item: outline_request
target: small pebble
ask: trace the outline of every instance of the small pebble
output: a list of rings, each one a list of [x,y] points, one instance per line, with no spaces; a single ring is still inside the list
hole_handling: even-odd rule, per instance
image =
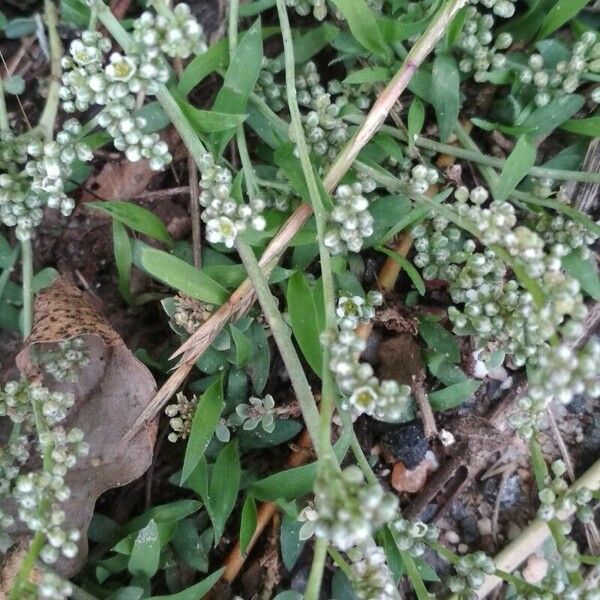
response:
[[[486,536],[491,535],[492,531],[492,524],[490,518],[482,518],[478,520],[477,525],[478,530],[481,536]]]
[[[548,570],[548,563],[546,559],[541,556],[536,554],[530,555],[522,572],[523,577],[528,583],[533,584],[539,583],[546,575]]]
[[[452,445],[455,441],[454,435],[450,432],[444,429],[442,429],[439,433],[439,439],[443,446],[447,447],[448,446]]]
[[[469,548],[467,544],[462,543],[458,545],[457,550],[458,554],[464,555],[468,553],[469,552]]]
[[[459,543],[460,539],[459,535],[454,531],[450,530],[444,534],[444,536],[447,542],[453,545],[455,545]]]
[[[428,466],[427,461],[424,461],[412,470],[407,469],[402,462],[398,462],[394,465],[392,473],[391,482],[392,487],[398,492],[416,493],[421,489],[427,480]]]

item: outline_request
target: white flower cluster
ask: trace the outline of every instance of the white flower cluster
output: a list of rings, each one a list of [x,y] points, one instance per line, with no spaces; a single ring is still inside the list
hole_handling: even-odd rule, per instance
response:
[[[198,402],[198,398],[194,395],[189,399],[180,391],[176,396],[176,403],[168,405],[165,409],[165,413],[170,419],[169,423],[172,429],[168,436],[168,440],[173,443],[178,441],[179,439],[184,440],[188,437],[191,431],[194,416]]]
[[[359,600],[394,600],[398,598],[397,588],[391,573],[386,563],[385,553],[382,548],[373,544],[368,544],[348,551],[348,556],[351,560],[351,581],[354,593]]]
[[[83,437],[83,432],[76,428],[67,431],[58,424],[65,418],[74,401],[72,394],[54,393],[39,385],[24,380],[8,382],[0,396],[0,416],[8,416],[15,424],[19,424],[24,435],[32,433],[38,425],[33,413],[39,413],[44,421],[43,430],[38,431],[39,449],[45,458],[44,470],[18,473],[15,467],[24,463],[27,451],[22,440],[17,440],[9,450],[10,463],[2,468],[9,481],[2,484],[2,496],[11,496],[15,500],[18,517],[31,531],[43,533],[46,541],[39,555],[47,563],[55,563],[60,553],[67,558],[73,558],[78,551],[77,542],[80,536],[79,531],[66,529],[66,516],[60,505],[70,497],[70,490],[65,483],[66,472],[74,467],[78,459],[88,455],[89,448]]]
[[[354,329],[361,323],[367,324],[375,315],[375,307],[380,306],[383,301],[383,297],[380,291],[370,291],[367,295],[366,299],[360,296],[355,296],[349,297],[345,296],[341,296],[338,300],[336,312],[339,328],[350,330]]]
[[[238,234],[246,230],[249,224],[257,231],[265,230],[266,222],[262,214],[265,207],[265,201],[259,198],[251,198],[248,204],[237,202],[232,196],[232,174],[228,169],[216,164],[211,154],[207,153],[201,157],[201,184],[202,190],[199,200],[204,209],[201,216],[206,225],[206,236],[208,241],[212,243],[223,243],[229,248],[233,247]]]
[[[510,596],[516,600],[600,600],[600,589],[594,588],[586,588],[585,584],[581,586],[576,586],[570,583],[564,570],[558,569],[550,569],[548,573],[537,586],[535,591],[518,590],[515,594]]]
[[[31,238],[32,230],[42,221],[44,206],[60,210],[63,215],[68,216],[72,211],[76,203],[66,195],[64,188],[72,172],[72,166],[75,160],[88,161],[92,159],[92,153],[86,145],[75,140],[82,129],[80,123],[73,118],[64,123],[63,130],[58,133],[55,140],[44,142],[31,138],[26,141],[21,141],[25,150],[25,155],[19,153],[19,163],[13,163],[7,172],[0,174],[0,218],[5,225],[15,228],[15,233],[18,239],[23,240]],[[22,171],[18,164],[27,160]]]
[[[549,521],[555,518],[561,521],[567,521],[571,513],[575,512],[578,519],[584,523],[590,522],[595,516],[590,504],[593,498],[592,492],[587,488],[570,489],[568,484],[564,477],[566,470],[566,464],[561,460],[557,460],[551,465],[552,475],[547,478],[544,488],[540,490],[539,497],[541,504],[538,510],[537,516],[544,521]]]
[[[467,14],[463,28],[456,41],[457,47],[464,53],[465,57],[459,63],[460,70],[465,73],[473,73],[474,80],[478,82],[486,81],[486,72],[491,69],[502,69],[506,64],[506,56],[500,52],[509,48],[512,43],[512,36],[508,33],[500,33],[494,40],[494,16],[488,13],[483,15],[475,6],[468,6]],[[510,6],[514,13],[514,6],[509,2]],[[494,7],[498,9],[498,2]]]
[[[86,345],[85,340],[81,337],[76,337],[69,340],[60,341],[55,349],[41,354],[40,360],[45,371],[59,381],[65,381],[71,383],[75,382],[79,376],[79,371],[89,363],[89,351]]]
[[[16,165],[23,165],[27,160],[27,141],[23,136],[15,137],[13,133],[9,130],[2,130],[0,133],[0,171],[8,171],[14,169]]]
[[[327,540],[339,549],[345,551],[366,542],[373,532],[393,518],[398,506],[398,499],[392,494],[385,492],[379,484],[367,484],[358,466],[352,465],[342,470],[331,464],[323,464],[315,483],[315,506],[318,516],[315,526],[316,536]]]
[[[553,98],[564,97],[574,93],[588,74],[595,78],[600,71],[600,44],[597,33],[593,31],[586,31],[572,47],[570,59],[559,61],[553,69],[546,69],[544,59],[541,54],[533,54],[529,57],[528,64],[519,74],[520,82],[533,85],[537,92],[534,99],[538,106],[547,105]],[[600,94],[598,86],[592,93],[592,99],[597,102],[600,100]]]
[[[264,100],[274,112],[279,112],[285,108],[286,104],[286,90],[285,85],[276,80],[276,75],[282,70],[279,61],[263,57],[263,67],[259,74],[258,80],[255,89],[255,93]]]
[[[337,82],[332,82],[331,86],[327,91],[320,83],[320,77],[314,62],[307,62],[296,77],[297,99],[300,106],[309,109],[309,112],[302,117],[306,133],[307,140],[313,152],[318,156],[323,158],[323,167],[326,162],[331,162],[337,155],[340,148],[349,138],[348,126],[341,117],[341,111],[348,103],[348,98]]]
[[[379,381],[375,376],[371,364],[358,362],[359,357],[366,347],[366,342],[357,335],[353,329],[358,322],[364,319],[365,314],[371,314],[371,307],[381,301],[381,296],[376,293],[369,297],[365,312],[365,305],[357,298],[342,298],[338,304],[338,320],[341,330],[323,341],[329,345],[331,359],[330,366],[340,390],[345,397],[343,405],[357,415],[366,414],[378,420],[389,422],[401,422],[410,419],[413,413],[413,405],[410,386],[400,385],[394,380]]]
[[[460,558],[455,566],[456,575],[449,577],[447,581],[448,588],[461,600],[471,600],[472,596],[472,591],[480,588],[484,581],[486,576],[495,573],[495,565],[493,559],[489,557],[483,551],[478,551]]]
[[[187,58],[191,55],[205,52],[207,48],[202,28],[186,4],[177,4],[173,10],[160,15],[144,12],[133,24],[133,37],[136,43],[136,48],[126,55],[116,52],[110,55],[108,64],[104,65],[104,57],[111,47],[110,41],[98,32],[86,31],[70,44],[69,55],[63,58],[62,65],[64,70],[60,94],[65,112],[85,111],[93,105],[104,107],[97,117],[97,122],[113,137],[115,148],[124,151],[129,161],[137,161],[143,158],[148,159],[152,170],[160,170],[172,160],[167,144],[156,134],[144,134],[143,130],[147,123],[144,118],[134,116],[137,94],[155,95],[159,83],[166,83],[170,74],[167,58]]]
[[[437,528],[420,521],[409,521],[402,518],[398,518],[392,522],[390,526],[396,533],[394,538],[400,550],[408,552],[414,557],[418,557],[422,556],[426,548],[426,542],[433,542],[437,540],[438,536]]]
[[[324,242],[333,254],[340,254],[347,251],[360,252],[365,238],[373,234],[373,218],[369,210],[369,200],[363,195],[364,189],[361,183],[357,182],[351,185],[339,185],[336,189],[334,199],[334,208],[328,216],[328,228],[326,232]]]

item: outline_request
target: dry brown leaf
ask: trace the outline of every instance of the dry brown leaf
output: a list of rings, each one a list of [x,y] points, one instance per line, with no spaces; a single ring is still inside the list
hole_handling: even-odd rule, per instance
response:
[[[61,560],[56,569],[65,576],[72,576],[85,561],[87,552],[86,534],[97,497],[108,489],[124,485],[140,477],[151,464],[156,432],[156,422],[152,422],[126,443],[122,440],[156,390],[156,384],[149,370],[135,358],[119,336],[95,311],[81,291],[64,279],[58,279],[52,287],[40,293],[36,301],[34,329],[17,359],[18,368],[30,378],[43,378],[44,385],[55,391],[71,391],[75,396],[75,404],[63,425],[67,428],[77,427],[83,430],[90,449],[89,456],[79,461],[74,469],[67,474],[66,481],[71,490],[71,497],[64,505],[68,526],[81,531],[80,552],[74,560]],[[76,336],[84,336],[90,355],[90,362],[80,372],[78,381],[74,384],[60,383],[40,371],[35,360],[36,350]]]

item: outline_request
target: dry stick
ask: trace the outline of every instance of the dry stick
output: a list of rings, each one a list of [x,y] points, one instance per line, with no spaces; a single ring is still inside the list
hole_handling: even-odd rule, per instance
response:
[[[387,114],[407,86],[418,67],[433,49],[456,14],[465,4],[467,0],[452,0],[437,15],[423,35],[411,50],[395,76],[375,103],[355,135],[346,145],[328,172],[324,180],[324,187],[330,193],[351,166],[358,153],[368,142],[385,119]],[[173,356],[183,355],[179,365],[142,412],[125,437],[130,440],[146,423],[154,418],[174,392],[183,382],[199,357],[204,353],[221,329],[227,322],[244,314],[254,304],[255,296],[251,282],[247,278],[231,296],[179,349]],[[310,218],[313,209],[308,204],[302,203],[287,220],[268,245],[258,263],[267,274],[275,266],[294,236]]]
[[[551,534],[546,522],[536,518],[521,533],[516,539],[508,544],[501,552],[497,554],[494,560],[497,569],[509,573],[513,572],[528,556],[538,550]],[[600,459],[581,477],[574,483],[571,489],[589,488],[593,491],[600,489]],[[502,583],[501,579],[492,575],[487,575],[483,585],[475,592],[477,597],[482,599]],[[570,510],[568,516],[572,515],[575,510]]]

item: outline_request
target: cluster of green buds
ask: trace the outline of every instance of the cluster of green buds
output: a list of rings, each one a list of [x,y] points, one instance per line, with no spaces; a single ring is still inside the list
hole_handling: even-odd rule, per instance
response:
[[[348,98],[338,81],[331,82],[327,90],[320,84],[320,77],[314,62],[307,62],[296,77],[297,99],[300,106],[309,110],[302,117],[308,143],[315,154],[323,159],[323,166],[334,159],[337,155],[341,147],[349,138],[348,126],[341,117],[342,110],[348,103]]]
[[[374,531],[392,519],[398,507],[398,500],[394,495],[384,491],[378,483],[370,484],[365,482],[363,475],[358,466],[352,465],[342,471],[336,466],[326,461],[320,469],[315,482],[315,506],[318,516],[315,526],[315,535],[328,541],[340,550],[345,551],[365,543],[371,536]]]
[[[211,154],[207,153],[200,158],[201,169],[201,183],[202,191],[199,198],[200,203],[204,208],[202,218],[206,224],[206,236],[208,241],[212,243],[223,243],[229,248],[233,247],[238,234],[246,230],[248,224],[258,231],[263,231],[267,223],[262,215],[265,205],[265,201],[259,198],[251,198],[248,205],[237,201],[232,195],[232,184],[233,180],[231,172],[226,168],[216,164]]]
[[[420,164],[416,164],[410,171],[410,176],[408,180],[411,190],[417,194],[425,194],[431,186],[437,183],[439,179],[439,173],[435,168]]]
[[[90,450],[83,438],[83,432],[76,428],[66,430],[60,425],[75,401],[72,395],[50,391],[41,385],[22,380],[8,382],[0,396],[0,416],[7,416],[21,430],[21,435],[3,452],[0,470],[6,477],[1,486],[2,498],[10,497],[14,500],[18,517],[30,530],[44,534],[45,543],[39,556],[48,564],[54,563],[61,554],[67,558],[72,558],[77,554],[80,532],[67,529],[66,516],[60,505],[69,498],[71,492],[65,481],[66,473],[73,468],[79,459],[85,457]],[[27,447],[29,436],[37,431],[38,449],[44,457],[44,468],[38,471],[21,472],[21,468],[30,452]],[[12,517],[3,513],[3,524],[11,523]]]
[[[370,291],[365,298],[358,296],[341,296],[338,300],[336,311],[338,323],[341,329],[353,330],[361,323],[365,324],[372,320],[375,315],[375,308],[383,303],[383,297],[380,291]]]
[[[542,239],[552,255],[561,258],[576,250],[579,251],[584,258],[590,256],[589,247],[597,241],[598,236],[581,223],[572,220],[562,214],[551,215],[546,212],[539,212],[536,216],[533,228]]]
[[[42,220],[44,206],[60,210],[64,216],[70,215],[75,205],[75,201],[66,195],[65,186],[72,173],[73,164],[76,160],[89,161],[93,157],[89,147],[77,140],[82,127],[74,118],[65,122],[63,128],[57,135],[55,140],[45,142],[29,137],[11,142],[20,149],[14,152],[17,161],[7,166],[7,172],[0,174],[0,219],[7,226],[14,227],[17,238],[21,240],[30,239],[33,230]]]
[[[466,238],[465,233],[450,224],[445,217],[435,216],[413,228],[412,232],[417,253],[413,262],[423,270],[424,279],[442,279],[448,281],[453,303],[464,304],[462,309],[452,305],[447,311],[457,334],[477,335],[478,347],[486,352],[500,349],[511,355],[513,364],[521,366],[536,353],[538,348],[558,332],[569,338],[577,337],[581,330],[581,324],[587,312],[578,282],[563,271],[559,257],[545,251],[544,239],[529,228],[518,225],[515,210],[507,201],[493,201],[486,205],[489,195],[486,189],[480,187],[470,190],[461,186],[455,192],[456,203],[449,208],[455,211],[458,218],[469,223],[475,230],[484,247],[480,252],[475,240]],[[531,293],[522,287],[518,280],[507,277],[507,272],[502,260],[496,254],[493,245],[502,246],[529,276],[538,279],[547,297],[542,306],[537,305]]]
[[[536,88],[535,103],[539,106],[543,106],[549,103],[553,98],[562,97],[574,93],[588,75],[595,77],[600,73],[600,42],[595,31],[585,31],[573,46],[569,60],[561,60],[551,69],[546,68],[544,60],[541,54],[534,53],[529,57],[527,66],[519,74],[520,81],[525,84],[531,84]],[[597,87],[592,93],[592,99],[597,103],[600,99],[600,88]]]
[[[42,574],[36,591],[37,595],[31,596],[32,600],[36,597],[36,600],[67,600],[72,597],[73,591],[73,587],[70,582],[61,578],[53,572],[46,572]]]
[[[474,81],[481,82],[486,81],[486,73],[491,69],[502,69],[506,64],[506,58],[502,51],[507,50],[512,43],[512,36],[508,33],[501,33],[494,38],[493,26],[495,20],[493,14],[480,12],[476,6],[468,6],[467,14],[463,28],[456,41],[456,46],[465,56],[459,63],[460,70],[465,73],[473,73]],[[511,2],[501,3],[496,2],[494,6],[495,13],[505,13],[514,12],[514,6]]]
[[[590,504],[593,498],[592,492],[588,488],[582,487],[575,489],[570,488],[565,478],[566,466],[562,460],[557,460],[551,465],[552,475],[546,479],[544,488],[540,490],[539,497],[541,504],[538,510],[538,518],[547,521],[554,519],[565,522],[574,511],[579,520],[584,523],[590,522],[593,518],[594,514]]]
[[[328,10],[326,0],[286,0],[286,5],[294,9],[299,16],[306,16],[312,13],[317,20],[322,21],[327,16]]]
[[[351,560],[351,574],[350,578],[355,595],[360,600],[397,600],[398,596],[396,584],[387,565],[384,549],[374,544],[367,544],[350,550],[346,553]]]
[[[42,364],[44,370],[58,381],[73,383],[78,379],[80,370],[89,363],[89,351],[86,345],[85,340],[81,337],[76,337],[69,340],[60,341],[52,350],[41,353],[39,362]]]
[[[427,542],[435,542],[438,537],[438,531],[436,527],[425,523],[421,521],[409,521],[402,518],[398,518],[392,522],[390,526],[394,532],[394,538],[400,550],[408,552],[414,557],[422,556],[425,551]]]
[[[255,89],[255,93],[265,101],[274,112],[279,112],[285,108],[286,104],[286,89],[284,84],[276,80],[277,74],[281,72],[282,66],[279,61],[265,57],[263,57],[262,66]]]
[[[389,422],[403,422],[413,417],[413,405],[410,386],[401,385],[394,380],[378,380],[370,364],[359,362],[360,354],[366,349],[366,343],[354,330],[355,325],[364,319],[363,305],[356,302],[352,299],[342,298],[338,304],[338,323],[341,331],[324,336],[324,343],[328,344],[330,352],[330,367],[340,390],[345,397],[342,404],[356,415],[366,414],[378,420]],[[371,295],[367,305],[373,306],[381,300],[381,295]],[[370,314],[371,309],[367,309]]]
[[[492,10],[495,15],[506,19],[512,17],[515,12],[515,4],[517,0],[469,0],[471,4],[480,4],[486,8]]]
[[[474,553],[460,557],[454,567],[457,575],[449,577],[447,581],[448,588],[461,600],[470,600],[473,596],[473,590],[479,589],[483,583],[487,575],[492,575],[495,571],[495,565],[493,559],[488,556],[482,551],[478,551]]]
[[[134,40],[143,48],[147,56],[159,56],[163,54],[172,58],[186,59],[193,55],[203,54],[207,49],[206,39],[202,26],[193,15],[189,5],[184,2],[174,5],[173,10],[162,11],[156,15],[148,11],[143,12],[134,22],[132,35]]]
[[[168,405],[165,409],[165,414],[170,418],[169,423],[172,430],[168,435],[168,440],[173,443],[178,441],[187,439],[191,431],[194,416],[198,402],[198,398],[194,395],[188,399],[182,392],[178,392],[176,396],[176,402]]]
[[[328,225],[324,240],[325,244],[333,254],[341,254],[348,251],[360,252],[365,238],[373,234],[373,218],[369,210],[369,201],[363,193],[363,187],[362,183],[357,182],[350,185],[344,184],[337,187],[334,196],[334,207],[328,216]]]

